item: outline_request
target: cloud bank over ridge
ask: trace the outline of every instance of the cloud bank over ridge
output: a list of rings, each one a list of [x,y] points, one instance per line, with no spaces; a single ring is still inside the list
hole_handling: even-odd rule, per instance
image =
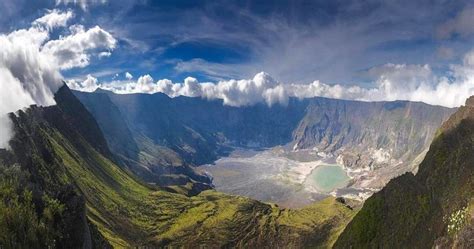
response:
[[[86,31],[82,25],[74,25],[69,28],[69,33],[56,39],[51,39],[52,30],[65,27],[73,16],[71,11],[62,12],[57,10],[52,10],[42,17],[35,20],[28,29],[19,29],[7,34],[0,34],[0,97],[1,101],[0,108],[0,148],[8,147],[8,142],[12,134],[10,121],[7,117],[7,113],[16,111],[34,104],[46,106],[55,104],[54,94],[63,83],[60,69],[82,67],[88,65],[90,57],[97,52],[103,50],[110,51],[114,49],[116,41],[111,35],[99,27],[95,27]]]
[[[462,105],[469,96],[474,95],[474,49],[465,55],[461,64],[451,65],[447,76],[437,77],[429,65],[386,64],[369,69],[366,73],[373,81],[373,87],[366,88],[359,86],[351,86],[336,84],[327,84],[317,80],[307,84],[283,83],[278,82],[265,72],[258,73],[251,79],[233,80],[223,80],[215,83],[207,82],[198,82],[196,78],[188,77],[180,84],[167,79],[155,80],[149,75],[143,75],[133,82],[130,77],[123,81],[116,81],[101,83],[90,74],[85,81],[79,82],[72,80],[67,83],[72,89],[83,91],[94,91],[98,88],[112,91],[119,94],[142,93],[164,93],[171,97],[181,96],[200,97],[207,99],[222,99],[224,104],[232,106],[245,106],[263,102],[269,105],[280,104],[287,104],[289,97],[308,98],[319,96],[333,98],[367,101],[389,101],[398,100],[421,101],[429,104],[456,107]]]

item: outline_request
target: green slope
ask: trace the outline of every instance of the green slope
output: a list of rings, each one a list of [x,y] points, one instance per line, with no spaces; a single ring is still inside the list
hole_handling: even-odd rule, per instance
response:
[[[58,222],[62,226],[46,225],[53,232],[59,230],[60,234],[52,237],[54,242],[51,247],[65,247],[61,243],[69,243],[67,248],[78,248],[84,245],[99,247],[105,246],[102,236],[115,247],[147,246],[152,247],[175,246],[193,248],[197,245],[208,247],[294,247],[311,246],[329,247],[355,212],[332,197],[299,210],[280,209],[276,206],[255,201],[247,198],[227,195],[211,190],[205,191],[196,196],[191,197],[142,183],[131,174],[116,164],[117,159],[110,153],[98,126],[80,103],[70,93],[69,89],[63,87],[57,94],[57,106],[45,108],[33,107],[12,117],[16,134],[11,143],[11,151],[2,151],[1,159],[6,165],[21,164],[21,171],[29,175],[28,180],[24,188],[32,190],[33,199],[38,199],[28,208],[41,218],[46,216],[43,210],[37,210],[39,206],[44,206],[46,196],[63,207],[62,213],[69,217],[58,217]],[[68,198],[61,197],[68,191],[69,195],[82,201],[71,203]],[[74,239],[67,239],[74,234]],[[4,218],[0,213],[0,221]],[[15,231],[10,237],[15,236]]]
[[[474,189],[474,100],[472,96],[465,104],[442,125],[416,175],[408,173],[390,181],[388,185],[368,199],[361,210],[350,223],[341,235],[334,248],[460,248],[474,248]]]

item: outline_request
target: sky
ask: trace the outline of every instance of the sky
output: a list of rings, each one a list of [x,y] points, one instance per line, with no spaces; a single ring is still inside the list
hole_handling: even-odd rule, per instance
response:
[[[318,96],[366,101],[402,100],[421,101],[429,104],[456,107],[462,105],[467,97],[474,94],[474,3],[470,1],[435,0],[367,1],[338,0],[324,1],[249,1],[215,0],[211,1],[87,0],[2,0],[0,4],[0,147],[5,147],[11,132],[11,125],[5,114],[35,104],[44,106],[54,104],[54,93],[65,81],[71,89],[83,91],[93,91],[100,87],[120,94],[161,92],[173,97],[181,95],[211,99],[222,99],[225,105],[244,106],[262,102],[269,105],[286,104],[291,97],[306,98]]]
[[[434,0],[430,1],[242,1],[143,1],[120,0],[110,1],[63,0],[49,1],[4,0],[0,5],[0,31],[7,32],[24,27],[50,9],[74,11],[74,21],[85,26],[99,26],[113,35],[120,42],[111,57],[95,60],[86,68],[72,69],[62,74],[68,78],[84,78],[88,73],[102,80],[111,81],[117,73],[123,75],[125,70],[136,76],[149,74],[156,79],[167,78],[174,81],[181,81],[189,75],[201,81],[215,81],[229,79],[247,79],[262,71],[283,82],[305,83],[318,80],[332,84],[355,84],[369,86],[372,79],[366,72],[371,68],[388,63],[399,64],[430,64],[436,72],[445,70],[449,64],[460,60],[462,55],[471,48],[472,40],[472,8],[467,1]]]

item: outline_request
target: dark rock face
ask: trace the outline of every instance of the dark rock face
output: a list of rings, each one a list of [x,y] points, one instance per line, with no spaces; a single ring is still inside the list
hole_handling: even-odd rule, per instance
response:
[[[287,106],[276,105],[269,107],[265,104],[243,107],[224,106],[222,102],[217,100],[211,101],[199,98],[180,97],[172,98],[160,93],[154,94],[138,94],[118,95],[102,90],[92,93],[74,92],[98,121],[114,153],[118,154],[134,172],[149,181],[158,181],[160,176],[166,174],[181,174],[186,170],[181,166],[188,164],[198,165],[212,162],[218,158],[227,154],[230,146],[263,148],[289,144],[294,149],[315,149],[353,169],[368,169],[382,176],[376,181],[368,183],[362,179],[356,179],[355,183],[366,187],[381,188],[389,179],[409,171],[414,171],[426,152],[437,128],[455,109],[405,101],[383,102],[366,102],[316,98],[300,100],[291,98]],[[199,176],[185,174],[198,181]],[[152,156],[160,153],[159,157]]]
[[[434,247],[449,248],[469,248],[469,237],[473,230],[474,182],[474,110],[471,97],[466,104],[450,117],[441,127],[416,175],[409,173],[403,175],[392,180],[380,191],[368,199],[361,210],[349,224],[336,242],[335,248],[430,248]],[[462,217],[455,213],[463,213]]]

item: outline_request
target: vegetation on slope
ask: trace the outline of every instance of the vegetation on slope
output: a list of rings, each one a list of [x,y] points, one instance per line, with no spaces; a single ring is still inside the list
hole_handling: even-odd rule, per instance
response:
[[[16,217],[28,211],[31,216],[23,216],[31,223],[47,229],[33,232],[46,241],[40,247],[65,247],[69,248],[88,247],[104,248],[109,243],[116,247],[148,246],[153,247],[174,246],[193,247],[197,245],[211,247],[247,246],[284,247],[318,246],[329,247],[348,221],[354,215],[354,211],[332,197],[299,210],[282,209],[274,205],[262,203],[247,198],[227,195],[211,190],[192,197],[145,184],[117,165],[115,158],[104,145],[104,139],[97,125],[81,105],[70,93],[66,86],[57,93],[58,106],[43,108],[33,107],[12,116],[16,134],[11,143],[11,150],[3,152],[0,158],[9,165],[18,164],[27,177],[27,182],[20,187],[26,191],[16,194],[20,204],[3,200],[9,206],[20,206],[11,212]],[[8,247],[8,241],[19,242],[14,247],[28,248],[35,240],[16,240],[22,231],[9,230],[4,241],[0,241],[2,247]],[[32,203],[28,198],[30,190],[32,194]],[[50,217],[56,217],[52,224]]]
[[[36,212],[32,192],[24,187],[27,176],[16,164],[10,167],[0,165],[0,245],[4,248],[27,248],[42,247],[47,248],[55,245],[55,239],[61,236],[60,231],[57,227],[61,225],[55,221],[64,213],[64,205],[60,204],[57,200],[51,199],[48,195],[44,195],[42,201],[44,205],[41,212]]]

